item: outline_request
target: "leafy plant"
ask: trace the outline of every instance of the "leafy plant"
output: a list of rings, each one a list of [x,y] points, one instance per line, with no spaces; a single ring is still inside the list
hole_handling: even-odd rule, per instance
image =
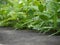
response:
[[[44,34],[52,30],[53,30],[57,33],[53,33],[52,35],[56,34],[60,32],[60,1],[58,0],[12,0],[14,1],[10,0],[5,0],[7,1],[3,0],[0,0],[0,26],[10,26],[17,29],[25,29],[23,28],[27,29],[26,28],[31,29],[35,30],[34,29],[38,31],[43,33]]]

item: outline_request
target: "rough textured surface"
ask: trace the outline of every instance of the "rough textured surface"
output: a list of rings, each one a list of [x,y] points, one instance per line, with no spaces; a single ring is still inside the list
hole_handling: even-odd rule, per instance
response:
[[[37,33],[34,33],[30,31],[21,31],[8,29],[4,28],[0,28],[0,45],[60,45],[60,36],[55,36],[48,38],[48,36],[43,36]]]

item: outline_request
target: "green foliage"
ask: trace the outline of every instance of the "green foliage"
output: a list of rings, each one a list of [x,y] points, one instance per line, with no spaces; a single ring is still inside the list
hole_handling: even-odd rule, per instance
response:
[[[39,31],[45,33],[51,30],[51,29],[56,30],[56,32],[56,33],[53,33],[56,34],[57,32],[60,32],[60,1],[58,0],[0,0],[0,26],[10,26],[17,29],[21,29],[25,28],[26,30],[26,28],[30,29],[34,29]],[[53,35],[53,34],[52,34],[52,35]]]

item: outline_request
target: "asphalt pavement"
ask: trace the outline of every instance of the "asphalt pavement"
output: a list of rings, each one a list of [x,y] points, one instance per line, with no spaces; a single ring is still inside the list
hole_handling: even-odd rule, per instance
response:
[[[60,45],[60,36],[54,36],[48,37],[48,35],[42,35],[38,33],[30,31],[22,30],[17,30],[6,28],[0,28],[0,45]]]

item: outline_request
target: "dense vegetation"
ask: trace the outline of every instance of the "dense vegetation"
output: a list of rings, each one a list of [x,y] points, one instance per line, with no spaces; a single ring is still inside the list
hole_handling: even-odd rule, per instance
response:
[[[49,31],[57,31],[51,35],[53,35],[60,32],[60,0],[0,0],[0,26],[8,26],[12,27],[16,29],[30,29],[37,30],[41,32],[45,33]]]

